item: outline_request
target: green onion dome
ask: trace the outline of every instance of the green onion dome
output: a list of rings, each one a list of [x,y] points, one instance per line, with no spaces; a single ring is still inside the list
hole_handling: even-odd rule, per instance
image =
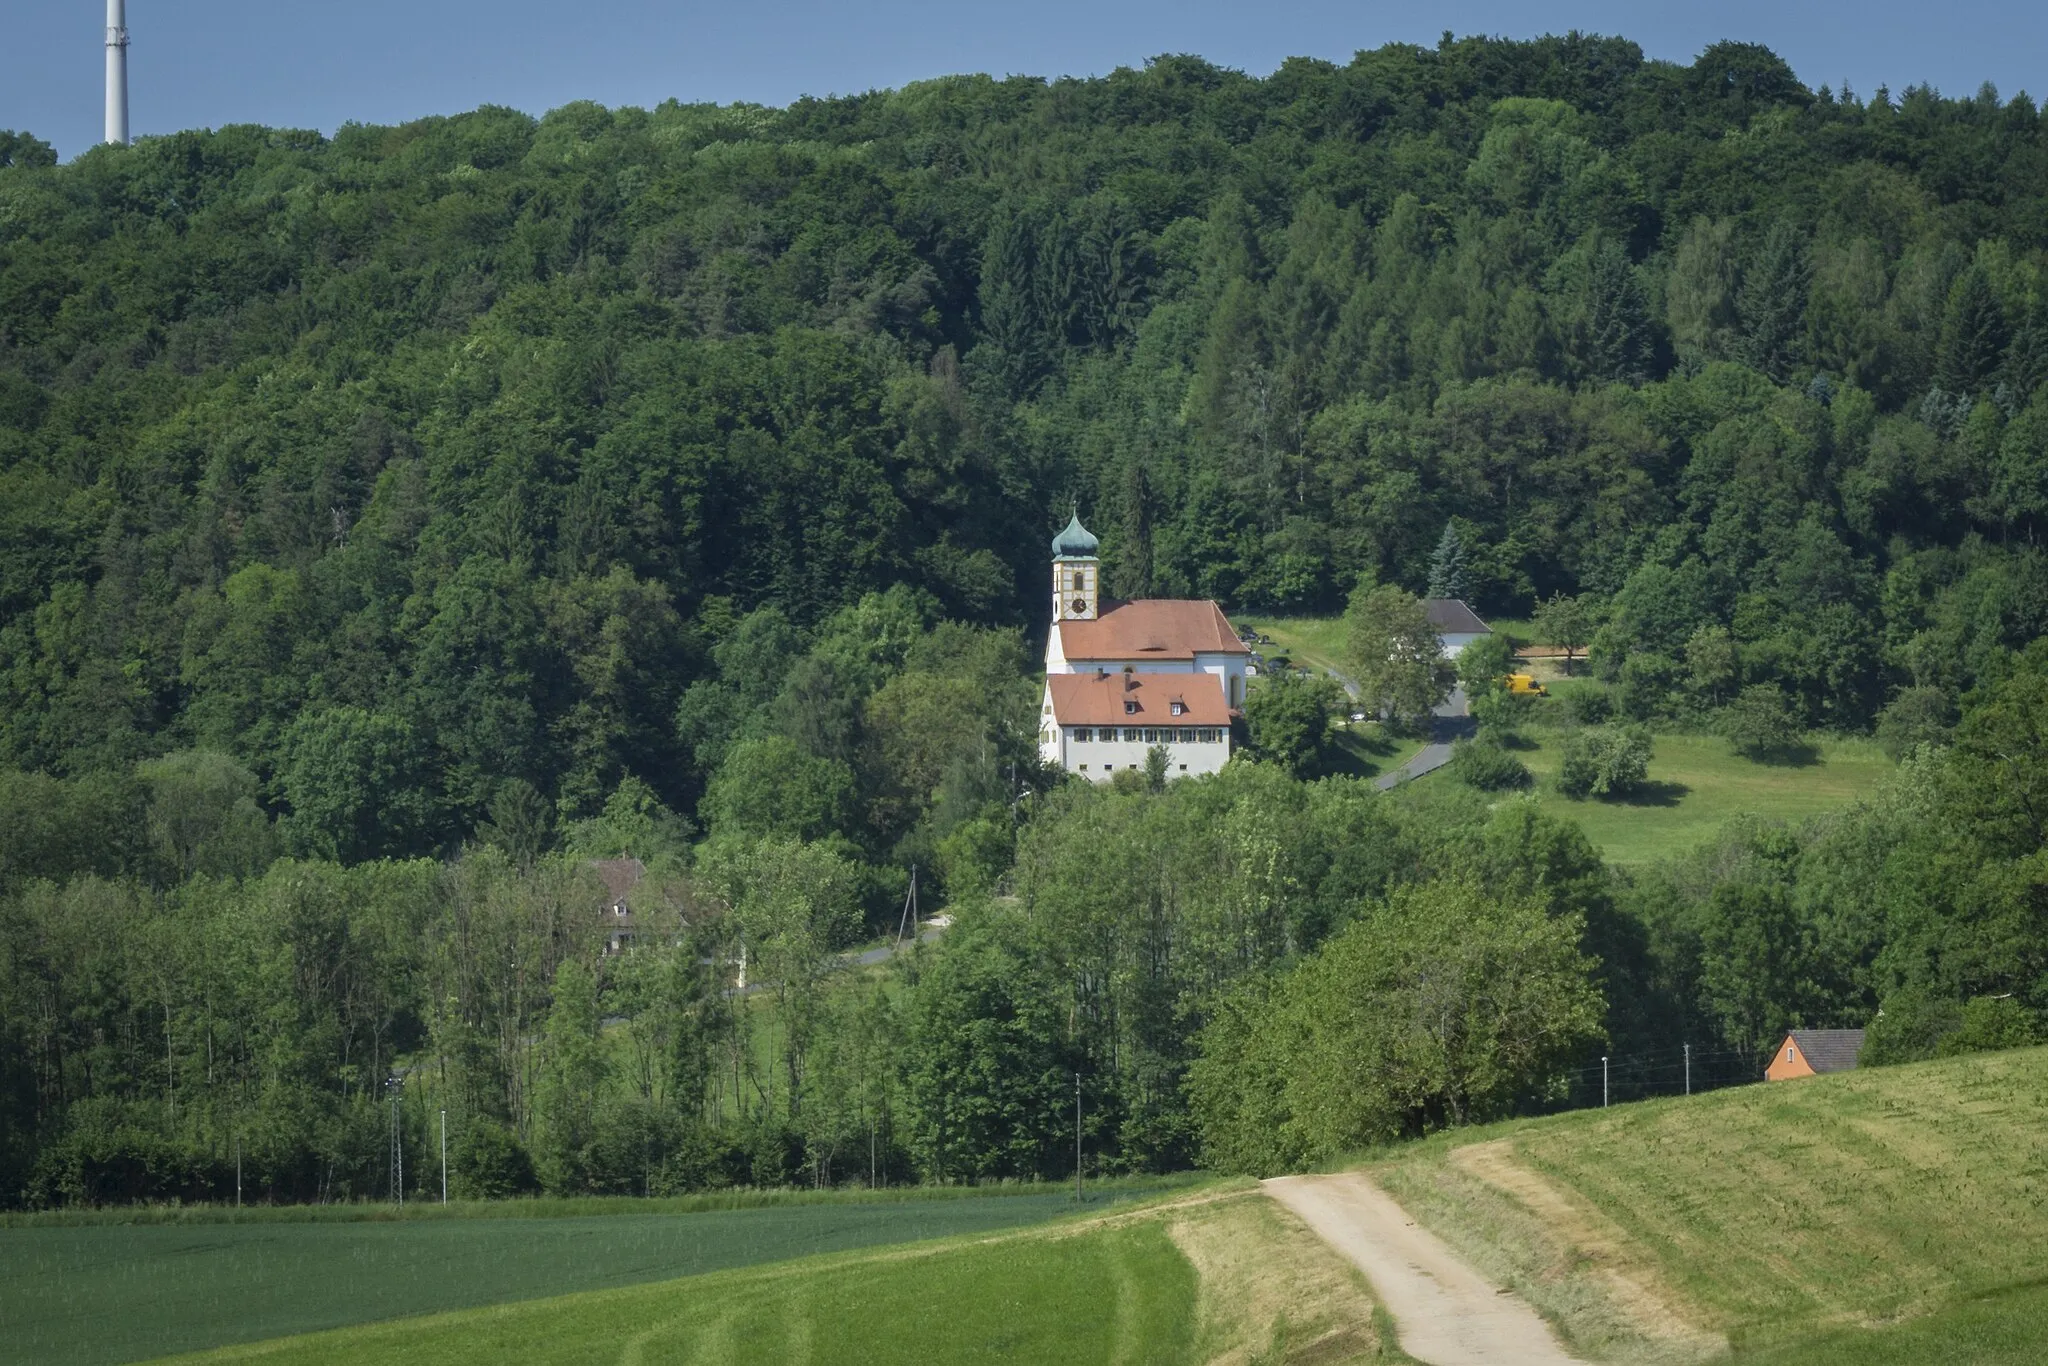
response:
[[[1052,552],[1055,558],[1095,558],[1099,550],[1099,540],[1081,524],[1076,511],[1066,528],[1053,539]]]

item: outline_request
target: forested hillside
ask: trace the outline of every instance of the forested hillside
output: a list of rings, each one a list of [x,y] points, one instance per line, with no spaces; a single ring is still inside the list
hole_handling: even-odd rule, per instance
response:
[[[1054,1091],[1075,1059],[1100,1079],[1102,1161],[1159,1167],[1199,1155],[1185,1072],[1222,994],[1282,968],[1409,882],[1467,886],[1480,854],[1375,836],[1379,872],[1326,886],[1294,820],[1395,822],[1359,792],[1260,796],[1273,847],[1232,832],[1199,867],[1288,869],[1256,909],[1132,873],[1079,936],[1024,950],[991,926],[944,960],[953,998],[880,996],[865,1024],[825,1030],[840,1061],[806,1072],[809,985],[756,1049],[700,963],[750,942],[811,983],[822,952],[894,917],[913,863],[962,902],[1004,884],[1040,905],[1047,851],[1098,821],[1034,764],[1032,742],[1046,537],[1077,505],[1101,534],[1115,593],[1214,596],[1230,608],[1333,613],[1363,580],[1423,590],[1448,526],[1475,606],[1511,617],[1571,597],[1598,623],[1592,663],[1643,721],[1761,696],[1790,723],[1945,743],[1958,725],[2029,794],[2032,716],[2025,648],[2048,616],[2048,121],[2027,97],[1809,90],[1767,49],[1721,43],[1687,67],[1647,61],[1629,41],[1577,36],[1366,51],[1345,66],[1296,59],[1263,80],[1177,56],[1095,80],[960,77],[797,105],[476,113],[333,135],[240,126],[96,149],[61,167],[32,136],[0,133],[0,892],[7,910],[0,1193],[216,1189],[230,1136],[269,1133],[272,1190],[296,1197],[377,1189],[382,1069],[429,1046],[457,1103],[539,1151],[550,1184],[579,1189],[596,1144],[685,1154],[677,1181],[814,1176],[875,1133],[876,1087],[929,1101],[878,1160],[932,1175],[1050,1170],[1064,1150],[1014,1113],[956,1153],[944,1060],[901,1061],[895,1011],[1009,1012],[1006,981],[1045,979],[1018,1066]],[[1817,908],[1793,835],[1753,835],[1675,897],[1618,900],[1577,833],[1545,829],[1515,873],[1527,907],[1584,919],[1614,1031],[1701,1018],[1742,1048],[1785,1018],[1864,1016],[1908,982],[1946,1011],[1976,990],[2040,992],[2030,883],[1954,880],[1981,835],[1924,823],[1940,788],[1926,766],[1859,829],[1918,839],[1928,895],[1902,931]],[[643,857],[664,913],[711,936],[643,980],[591,969],[589,858]],[[575,1042],[645,1005],[633,1130],[607,1106],[627,1063]],[[1761,887],[1802,972],[1713,896],[1727,879]],[[1959,948],[1940,900],[1968,882],[1984,931]],[[1548,1068],[1603,1027],[1575,1017],[1528,1065]],[[1433,1091],[1395,1108],[1410,1127],[1464,1114]],[[1399,937],[1417,914],[1401,893],[1362,922]],[[1133,818],[1146,869],[1180,849]]]

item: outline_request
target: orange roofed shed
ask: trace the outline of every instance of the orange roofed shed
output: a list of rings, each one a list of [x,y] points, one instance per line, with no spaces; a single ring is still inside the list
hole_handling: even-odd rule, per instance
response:
[[[1778,1081],[1798,1077],[1852,1070],[1856,1067],[1865,1032],[1860,1030],[1794,1030],[1789,1033],[1778,1047],[1766,1072],[1767,1080]]]

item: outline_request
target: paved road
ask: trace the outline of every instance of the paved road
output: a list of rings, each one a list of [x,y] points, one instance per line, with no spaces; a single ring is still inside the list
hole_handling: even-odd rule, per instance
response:
[[[1455,740],[1470,737],[1476,730],[1462,686],[1456,686],[1445,703],[1433,709],[1432,741],[1402,766],[1377,778],[1374,785],[1381,790],[1388,790],[1404,781],[1433,771],[1448,764]],[[1341,685],[1354,702],[1360,698],[1361,691],[1357,681],[1326,665],[1325,671]]]
[[[1274,1178],[1263,1183],[1266,1192],[1302,1219],[1313,1231],[1362,1269],[1393,1320],[1400,1350],[1429,1366],[1567,1366],[1577,1361],[1563,1350],[1548,1326],[1524,1300],[1494,1286],[1438,1238],[1415,1223],[1383,1190],[1360,1173]]]
[[[887,961],[897,955],[898,947],[893,943],[852,955],[843,955],[838,961],[843,965],[869,966]],[[931,942],[939,938],[950,921],[945,925],[926,924],[919,929],[917,937],[920,942]]]
[[[1387,790],[1406,780],[1421,776],[1444,766],[1450,761],[1453,745],[1458,739],[1469,738],[1477,728],[1470,716],[1468,702],[1462,687],[1456,687],[1446,702],[1434,709],[1431,742],[1405,764],[1375,780],[1376,788]]]

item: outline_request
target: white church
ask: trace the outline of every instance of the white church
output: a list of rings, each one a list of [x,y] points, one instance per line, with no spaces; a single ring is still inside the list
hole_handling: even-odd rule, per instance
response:
[[[1156,745],[1167,748],[1169,778],[1219,772],[1232,751],[1232,722],[1241,716],[1249,652],[1216,602],[1208,600],[1112,600],[1101,596],[1099,541],[1080,524],[1077,514],[1052,542],[1053,619],[1047,645],[1040,734],[1040,753],[1049,762],[1094,781],[1106,781],[1118,770],[1144,768],[1147,752]]]

